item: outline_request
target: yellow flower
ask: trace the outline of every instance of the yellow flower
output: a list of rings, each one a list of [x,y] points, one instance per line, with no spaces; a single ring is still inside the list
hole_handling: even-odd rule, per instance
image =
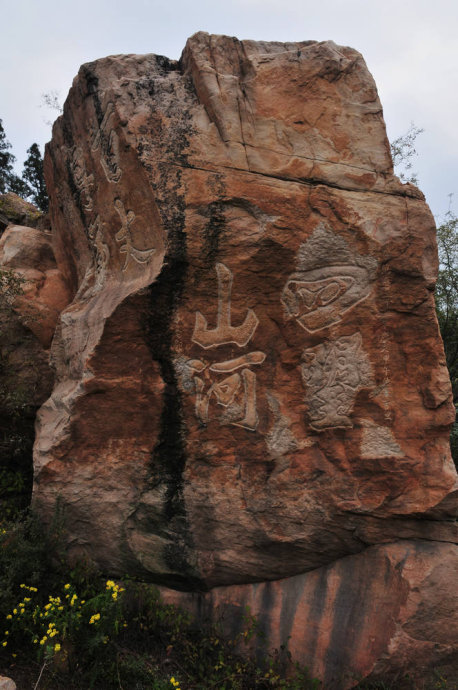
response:
[[[6,636],[9,635],[9,631],[7,629],[4,633]]]
[[[115,587],[115,585],[114,581],[110,580],[109,579],[106,583],[106,589],[108,590]]]
[[[9,613],[6,617],[6,619],[10,620],[12,619],[12,615],[10,614]]]
[[[31,600],[30,598],[26,597],[24,598],[24,602],[30,602]]]
[[[17,608],[13,609],[13,614],[16,615],[17,613],[17,609],[15,609]]]
[[[7,646],[7,641],[3,641],[2,645],[3,647]]]
[[[65,590],[68,590],[70,588],[70,584],[65,584],[64,587]]]
[[[54,647],[54,651],[56,652],[60,651],[61,647],[61,646],[58,642]]]
[[[113,591],[112,595],[112,599],[115,600],[117,599],[118,593],[117,591]]]
[[[44,606],[45,610],[50,610],[48,609],[52,606],[51,605],[49,602],[45,607]]]

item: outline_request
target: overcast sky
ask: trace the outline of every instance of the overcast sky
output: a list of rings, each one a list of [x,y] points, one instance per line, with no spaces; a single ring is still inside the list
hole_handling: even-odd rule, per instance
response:
[[[35,141],[42,147],[50,137],[50,126],[44,122],[55,118],[56,113],[41,106],[43,93],[57,91],[63,101],[81,64],[110,54],[129,53],[155,53],[178,59],[188,37],[199,30],[251,39],[288,41],[329,40],[355,48],[362,53],[378,87],[390,140],[406,132],[412,122],[426,131],[417,139],[418,156],[414,166],[419,176],[419,185],[438,220],[447,209],[450,193],[455,194],[455,212],[458,205],[458,0],[145,0],[0,0],[2,34],[0,45],[0,117],[21,169],[27,148]]]

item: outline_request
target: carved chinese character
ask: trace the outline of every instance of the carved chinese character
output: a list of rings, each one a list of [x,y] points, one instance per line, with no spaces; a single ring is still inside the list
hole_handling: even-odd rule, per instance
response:
[[[93,137],[92,146],[92,151],[97,151],[99,148],[101,152],[101,165],[109,182],[118,183],[122,175],[122,170],[120,164],[120,155],[119,138],[113,126],[113,120],[115,111],[113,102],[109,102],[106,109],[104,116],[99,128]]]
[[[209,409],[212,399],[224,409],[220,417],[220,422],[238,426],[250,430],[256,430],[258,423],[256,407],[256,375],[250,368],[264,363],[265,353],[258,351],[254,351],[223,362],[208,363],[199,359],[188,360],[186,366],[192,375],[196,393],[195,409],[196,415],[203,424],[207,424],[210,418]],[[216,267],[218,282],[218,303],[215,329],[209,328],[206,319],[200,311],[196,312],[195,324],[192,340],[205,350],[232,343],[241,348],[247,345],[253,336],[259,322],[253,310],[248,310],[244,320],[240,325],[233,326],[231,315],[231,292],[233,276],[230,270],[224,264],[218,263]]]
[[[94,186],[94,175],[87,173],[83,152],[82,152],[81,148],[78,147],[73,150],[72,155],[71,168],[75,184],[80,194],[81,203],[84,210],[89,212],[93,210],[93,205],[94,205],[91,193]]]
[[[120,199],[116,199],[114,204],[121,221],[121,227],[115,236],[116,241],[121,244],[120,253],[126,254],[124,265],[122,269],[123,272],[127,270],[128,264],[131,258],[140,264],[146,264],[156,250],[155,248],[143,249],[138,249],[132,244],[131,227],[136,218],[135,213],[131,210],[126,211],[123,203]]]
[[[224,264],[218,263],[216,267],[218,282],[218,299],[217,322],[216,328],[208,330],[207,321],[201,312],[197,311],[193,336],[192,340],[205,349],[216,347],[225,344],[234,343],[240,347],[245,346],[252,338],[259,322],[253,310],[249,309],[244,321],[240,326],[231,326],[231,292],[233,276],[231,272]]]
[[[263,363],[266,355],[260,351],[256,351],[232,360],[210,365],[200,360],[189,360],[186,365],[194,372],[201,374],[194,376],[196,395],[196,403],[195,407],[196,415],[204,425],[209,421],[209,407],[212,395],[218,404],[226,408],[224,420],[231,424],[255,431],[258,423],[256,408],[256,375],[247,367],[251,365],[258,365]],[[217,382],[212,381],[209,372],[220,374],[234,372],[241,368],[241,373],[234,373]],[[209,386],[205,392],[206,380],[200,376],[205,372],[207,373]]]

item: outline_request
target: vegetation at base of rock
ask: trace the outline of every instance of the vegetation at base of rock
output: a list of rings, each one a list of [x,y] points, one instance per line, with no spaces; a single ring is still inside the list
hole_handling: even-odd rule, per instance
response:
[[[58,558],[61,524],[58,511],[52,527],[47,534],[31,513],[25,513],[19,520],[2,523],[0,530],[0,626],[0,670],[20,683],[34,685],[40,675],[39,688],[130,688],[163,690],[174,687],[183,690],[193,689],[244,690],[274,688],[300,690],[320,688],[319,681],[310,679],[306,669],[296,667],[293,675],[285,678],[285,666],[290,660],[286,649],[278,650],[258,664],[246,654],[255,636],[259,634],[257,622],[247,611],[245,628],[232,640],[226,640],[215,626],[199,627],[188,613],[174,606],[164,604],[154,586],[128,580],[123,586],[94,572],[87,564],[79,563],[71,570]]]
[[[3,521],[0,529],[0,672],[14,679],[20,688],[33,687],[43,690],[80,690],[84,688],[154,690],[266,690],[270,688],[285,690],[318,690],[323,687],[318,680],[310,678],[307,669],[294,665],[285,647],[255,662],[249,652],[258,637],[262,637],[257,620],[246,610],[244,628],[232,639],[225,638],[217,625],[197,625],[189,613],[175,606],[163,603],[157,590],[153,585],[127,580],[121,584],[105,577],[86,563],[80,561],[70,570],[63,557],[63,513],[58,506],[51,526],[46,533],[32,512],[25,512],[16,521]],[[359,690],[415,690],[415,685],[407,678],[400,680],[360,684]],[[427,686],[426,690],[453,689],[438,673],[436,682]]]
[[[0,269],[0,508],[3,519],[14,517],[18,510],[25,508],[30,503],[33,470],[32,463],[32,452],[34,436],[34,423],[35,411],[30,402],[30,392],[24,382],[21,383],[11,359],[14,353],[14,338],[10,328],[8,318],[13,311],[14,300],[23,293],[23,278],[11,270]]]

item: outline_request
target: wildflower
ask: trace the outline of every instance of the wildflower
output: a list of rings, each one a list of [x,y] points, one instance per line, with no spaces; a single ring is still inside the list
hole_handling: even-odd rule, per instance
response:
[[[115,600],[117,599],[118,593],[117,591],[113,591],[112,595],[112,599]]]
[[[16,615],[17,613],[17,609],[15,609],[17,608],[13,609],[13,614]]]
[[[115,584],[113,580],[108,580],[106,583],[106,588],[107,590],[111,589],[115,587]]]
[[[10,614],[9,613],[6,617],[6,619],[10,620],[12,619],[12,615]]]
[[[9,631],[7,630],[4,632],[5,636],[9,635]]]
[[[65,590],[68,590],[70,588],[70,584],[65,584],[64,587]]]
[[[89,624],[93,624],[94,623],[98,620],[100,619],[100,613],[97,613],[92,616],[89,622]]]
[[[62,646],[58,643],[56,643],[54,647],[54,651],[56,652],[60,651],[61,647]]]
[[[31,600],[30,598],[26,597],[24,598],[24,602],[30,602]]]
[[[7,641],[3,641],[2,645],[3,647],[7,646]]]

